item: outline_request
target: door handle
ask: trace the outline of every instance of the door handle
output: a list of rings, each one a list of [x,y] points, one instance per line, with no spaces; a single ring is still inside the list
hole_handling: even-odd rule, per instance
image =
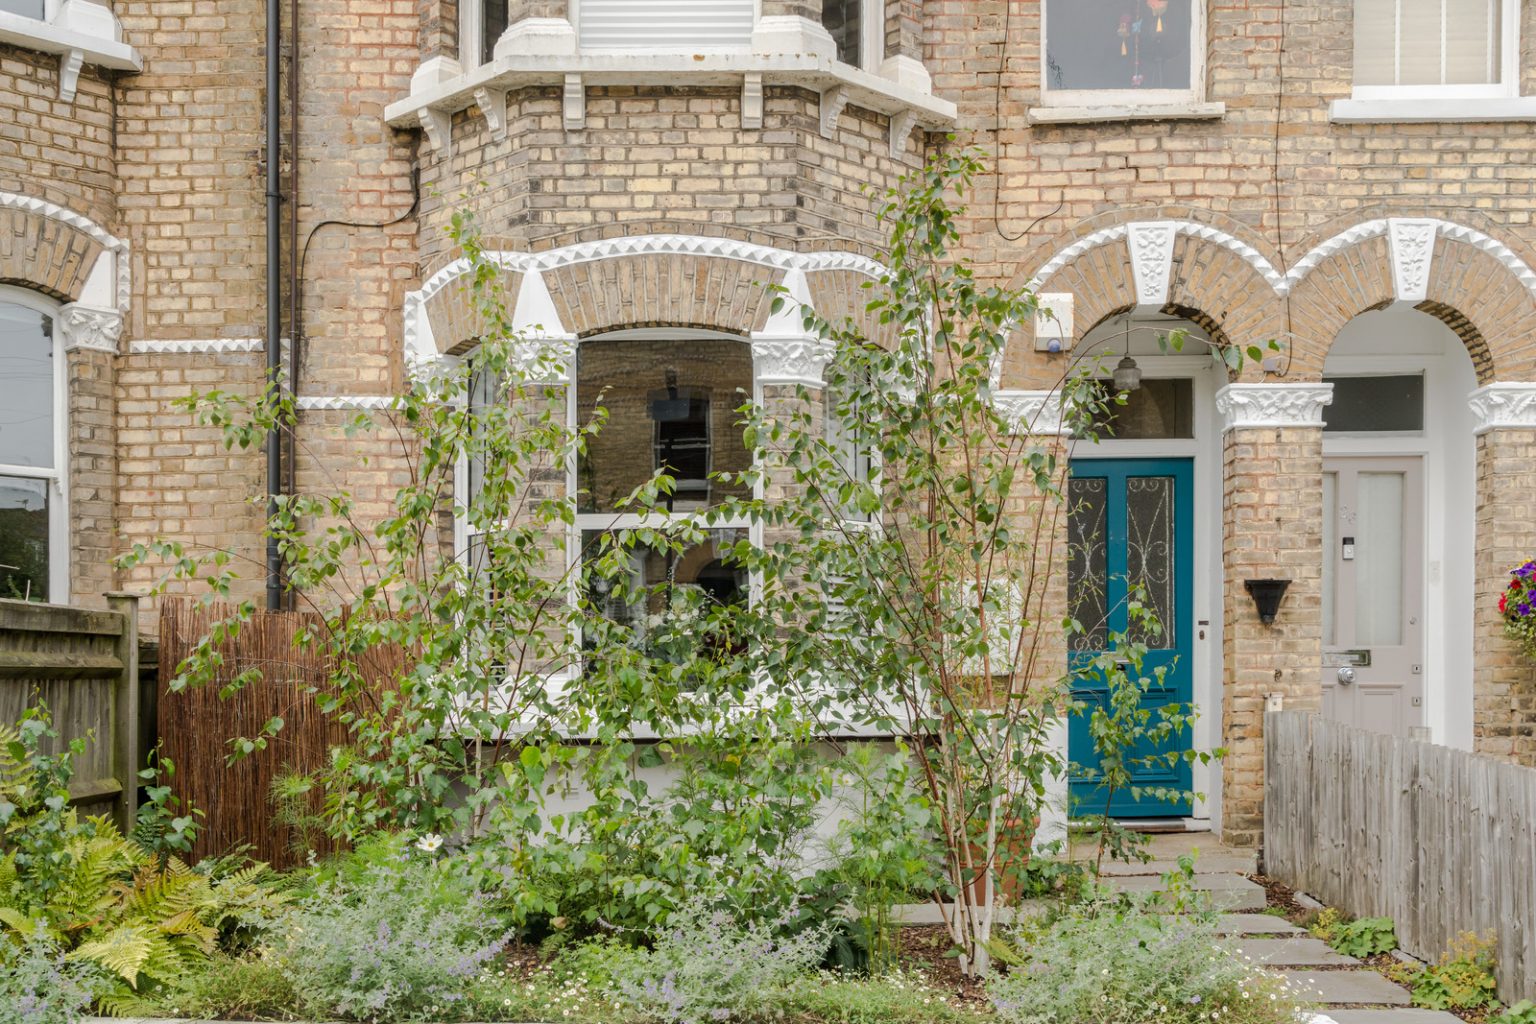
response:
[[[1337,682],[1342,685],[1349,685],[1354,683],[1356,678],[1356,673],[1354,667],[1350,666],[1339,667],[1336,674]]]

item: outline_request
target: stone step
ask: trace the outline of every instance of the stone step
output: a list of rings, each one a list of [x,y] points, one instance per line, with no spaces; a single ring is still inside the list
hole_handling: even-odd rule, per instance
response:
[[[1329,1011],[1328,1016],[1338,1024],[1461,1024],[1460,1019],[1449,1012],[1407,1007],[1387,1009],[1337,1009]]]
[[[1237,874],[1213,874],[1209,875],[1197,875],[1193,881],[1193,888],[1208,895],[1214,909],[1228,911],[1249,911],[1262,909],[1266,904],[1266,895],[1262,886]],[[1158,892],[1165,888],[1161,877],[1136,875],[1109,878],[1105,881],[1112,889],[1129,892]]]
[[[1358,966],[1359,960],[1339,953],[1320,940],[1309,936],[1277,938],[1242,938],[1234,943],[1239,953],[1262,965],[1281,967],[1304,966]]]
[[[1304,929],[1280,917],[1259,913],[1231,913],[1221,915],[1218,921],[1218,930],[1220,934],[1231,936],[1286,934],[1302,934]]]
[[[1297,990],[1299,998],[1323,1004],[1349,1004],[1405,1006],[1411,1001],[1408,992],[1371,969],[1330,971],[1300,970],[1283,972]]]

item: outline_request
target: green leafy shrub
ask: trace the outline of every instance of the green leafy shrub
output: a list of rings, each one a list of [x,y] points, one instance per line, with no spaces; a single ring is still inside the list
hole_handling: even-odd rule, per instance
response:
[[[101,980],[89,966],[67,960],[59,949],[45,939],[40,938],[23,944],[0,943],[0,1024],[75,1024],[88,1007]]]
[[[133,1008],[133,1012],[153,1016],[185,1017],[209,1020],[294,1020],[297,996],[280,963],[269,955],[217,956],[163,988]]]
[[[266,926],[283,907],[283,898],[267,887],[268,872],[264,865],[201,871],[167,855],[152,852],[125,837],[105,818],[82,819],[68,805],[68,788],[79,743],[54,756],[42,752],[44,742],[55,738],[45,709],[33,709],[16,728],[0,728],[0,914],[0,930],[24,944],[43,940],[63,950],[70,962],[94,965],[110,977],[98,1000],[108,1010],[131,1008],[148,990],[176,981],[204,963],[222,941],[238,944]]]
[[[1010,946],[1018,960],[1005,973],[990,980],[986,989],[999,1016],[1010,1024],[1141,1024],[1153,1020],[1184,1024],[1217,1020],[1239,1024],[1293,1024],[1301,1019],[1300,1006],[1286,981],[1246,963],[1218,938],[1215,924],[1201,917],[1169,915],[1139,903],[1099,901],[1067,911],[1049,923],[1019,928]]]
[[[411,1021],[436,1016],[447,1019],[510,940],[506,919],[494,911],[486,894],[465,890],[463,877],[429,859],[404,855],[398,863],[381,865],[363,874],[320,883],[315,893],[301,901],[285,920],[274,947],[301,1014],[312,1018],[375,1021]]]
[[[1428,965],[1411,980],[1410,989],[1414,1005],[1435,1010],[1472,1010],[1497,1005],[1497,985],[1493,970],[1493,940],[1481,938],[1471,932],[1464,932],[1455,939],[1436,964]]]
[[[1392,919],[1388,917],[1360,918],[1336,925],[1331,930],[1331,936],[1326,941],[1338,952],[1344,955],[1361,958],[1393,951],[1398,944]]]
[[[1536,1003],[1529,999],[1524,999],[1506,1008],[1501,1012],[1490,1017],[1489,1024],[1536,1024]]]

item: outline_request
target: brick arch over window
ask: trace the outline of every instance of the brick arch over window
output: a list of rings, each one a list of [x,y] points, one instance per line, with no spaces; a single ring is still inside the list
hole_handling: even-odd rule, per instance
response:
[[[551,299],[567,331],[579,337],[620,327],[685,325],[737,333],[763,329],[772,303],[768,286],[782,283],[783,271],[728,258],[676,253],[652,253],[620,256],[562,266],[543,272]]]
[[[529,340],[567,340],[621,328],[686,325],[741,335],[762,332],[780,345],[793,343],[804,334],[797,319],[786,312],[772,317],[772,286],[784,285],[796,301],[814,303],[817,294],[836,312],[850,305],[854,279],[878,276],[883,268],[868,257],[849,251],[796,252],[720,236],[644,235],[600,239],[537,252],[487,252],[486,259],[500,269],[511,326]],[[426,366],[467,347],[484,329],[464,282],[471,265],[463,257],[442,266],[404,300],[404,342],[406,361],[413,366]]]
[[[1073,294],[1078,338],[1109,318],[1142,308],[1191,319],[1219,343],[1254,344],[1283,333],[1283,307],[1278,286],[1283,279],[1267,257],[1232,231],[1196,220],[1138,220],[1133,213],[1121,222],[1096,224],[1057,245],[1029,277],[1014,280],[1038,292]],[[1060,357],[1044,360],[1033,357],[1033,325],[1026,325],[1011,341],[1004,368],[1004,387],[1026,388],[1050,387],[1063,369]]]
[[[1319,379],[1331,344],[1345,325],[1359,314],[1403,302],[1442,321],[1461,339],[1473,362],[1480,384],[1502,381],[1536,381],[1536,272],[1508,247],[1478,230],[1436,219],[1367,221],[1316,246],[1289,276],[1299,277],[1292,292],[1292,318],[1309,343],[1298,343],[1287,373],[1296,379]]]
[[[108,247],[85,230],[36,209],[19,206],[2,206],[0,210],[0,282],[35,289],[63,302],[79,301],[90,274]]]

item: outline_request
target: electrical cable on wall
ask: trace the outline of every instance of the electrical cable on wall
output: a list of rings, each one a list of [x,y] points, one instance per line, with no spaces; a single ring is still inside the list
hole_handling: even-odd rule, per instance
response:
[[[1000,198],[1003,187],[1002,158],[1002,139],[1001,98],[1003,77],[1006,69],[1008,49],[1011,35],[1011,14],[1014,0],[1004,0],[1004,22],[994,92],[994,186],[993,219],[994,229],[998,236],[1009,242],[1016,242],[1024,238],[1043,222],[1059,213],[1065,206],[1064,195],[1050,212],[1037,218],[1018,233],[1010,235],[1002,229],[1000,219]]]

